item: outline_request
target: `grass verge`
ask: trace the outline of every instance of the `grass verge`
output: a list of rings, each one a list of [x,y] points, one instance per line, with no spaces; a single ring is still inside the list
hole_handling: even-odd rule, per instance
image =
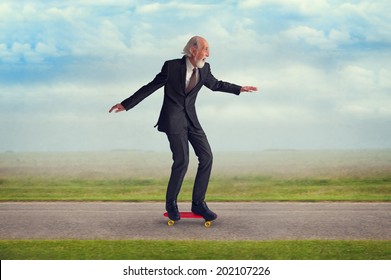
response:
[[[206,260],[306,260],[391,260],[391,241],[322,241],[318,240],[300,241],[177,241],[129,240],[117,241],[95,240],[58,240],[52,241],[22,240],[1,240],[0,245],[0,259],[5,260],[171,260],[176,259],[189,260],[193,259]]]
[[[330,179],[320,178],[283,179],[279,178],[256,176],[237,176],[233,177],[214,177],[210,182],[208,190],[208,201],[391,201],[391,177],[361,178],[334,178]],[[167,179],[146,178],[140,179],[99,179],[70,178],[10,177],[0,179],[0,201],[163,201],[166,190]],[[193,180],[186,180],[183,185],[179,199],[186,201],[191,200]]]

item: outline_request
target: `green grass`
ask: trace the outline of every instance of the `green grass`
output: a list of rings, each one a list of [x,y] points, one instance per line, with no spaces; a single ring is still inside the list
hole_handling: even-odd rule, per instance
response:
[[[216,176],[211,179],[208,191],[208,201],[391,201],[391,176],[371,177],[358,178],[354,177],[332,178],[275,178],[271,176]],[[118,179],[100,179],[53,177],[17,177],[13,176],[0,178],[0,201],[163,201],[166,189],[167,178],[140,178]],[[180,195],[180,200],[189,201],[191,198],[193,181],[185,179]]]
[[[295,260],[391,260],[391,241],[321,241],[317,240],[301,241],[156,241],[138,240],[116,241],[90,240],[71,240],[39,241],[35,240],[27,241],[16,241],[2,240],[0,244],[0,259],[5,260],[111,260],[157,260],[161,259],[168,260],[178,259],[189,260],[193,259],[206,260],[210,259],[215,260]]]

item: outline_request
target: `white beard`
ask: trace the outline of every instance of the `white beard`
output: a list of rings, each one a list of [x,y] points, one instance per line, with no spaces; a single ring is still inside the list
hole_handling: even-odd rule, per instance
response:
[[[204,67],[205,63],[205,60],[201,59],[202,60],[198,60],[196,63],[197,68],[199,68],[199,69]]]

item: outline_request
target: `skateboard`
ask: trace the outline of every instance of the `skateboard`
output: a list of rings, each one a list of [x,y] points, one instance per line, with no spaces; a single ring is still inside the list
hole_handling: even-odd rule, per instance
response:
[[[180,212],[180,215],[181,219],[202,219],[204,218],[200,215],[195,214],[192,212]],[[211,227],[212,221],[206,221],[205,219],[204,226],[207,228]],[[168,226],[173,226],[175,223],[175,221],[170,219],[169,220],[167,223]],[[163,214],[166,217],[168,217],[168,213],[167,212]]]

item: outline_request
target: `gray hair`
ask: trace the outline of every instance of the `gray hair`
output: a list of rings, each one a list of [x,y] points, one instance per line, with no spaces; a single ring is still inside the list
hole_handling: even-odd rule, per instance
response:
[[[184,48],[182,52],[185,55],[189,57],[191,57],[191,48],[194,47],[198,48],[199,44],[199,42],[202,37],[198,36],[193,36],[188,42]]]

